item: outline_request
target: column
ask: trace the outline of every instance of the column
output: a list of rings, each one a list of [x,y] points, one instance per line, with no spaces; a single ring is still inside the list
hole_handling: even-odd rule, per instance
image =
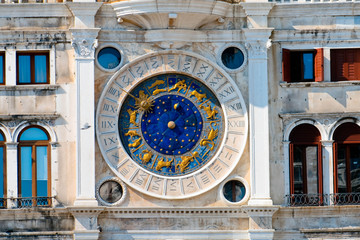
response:
[[[7,208],[11,208],[16,207],[17,204],[15,200],[18,196],[18,148],[17,150],[18,143],[11,142],[7,142],[6,145],[6,159],[7,189],[7,198],[10,198],[7,203]]]
[[[95,22],[94,17],[102,3],[67,3],[74,16],[75,20],[75,26],[70,30],[72,34],[72,45],[75,51],[75,62],[76,66],[75,70],[76,82],[76,103],[75,101],[76,117],[76,199],[74,205],[79,206],[98,206],[95,197],[95,112],[94,85],[95,81],[94,68],[94,61],[95,49],[97,46],[97,36],[100,29],[94,28]]]
[[[269,152],[269,120],[268,97],[269,93],[268,86],[268,60],[267,51],[270,46],[270,42],[269,38],[273,29],[267,27],[267,14],[274,5],[271,3],[241,3],[247,15],[248,29],[243,29],[246,41],[246,46],[248,50],[249,92],[249,114],[250,130],[249,134],[250,142],[250,158],[251,190],[251,197],[249,201],[249,205],[257,205],[268,206],[273,204],[270,195],[270,175]]]
[[[322,145],[322,155],[323,175],[323,193],[326,197],[327,194],[329,197],[329,201],[324,203],[327,204],[332,204],[331,199],[332,201],[331,196],[334,192],[334,177],[338,177],[333,175],[334,164],[333,159],[333,140],[323,140],[321,141]]]

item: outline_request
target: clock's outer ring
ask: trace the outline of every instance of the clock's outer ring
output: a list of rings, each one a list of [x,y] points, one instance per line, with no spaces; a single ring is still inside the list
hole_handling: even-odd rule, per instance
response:
[[[215,63],[199,55],[184,51],[173,50],[146,54],[125,65],[113,75],[106,85],[99,99],[96,116],[96,131],[97,139],[102,155],[113,172],[127,184],[137,190],[154,197],[165,199],[181,199],[193,197],[210,190],[224,180],[233,170],[238,163],[245,147],[248,131],[248,122],[246,106],[240,91],[230,76]],[[200,169],[188,175],[178,177],[160,176],[145,170],[132,160],[123,148],[118,134],[118,115],[123,101],[127,94],[118,87],[128,92],[140,82],[152,76],[173,73],[187,75],[201,81],[211,89],[220,102],[224,113],[225,126],[223,139],[214,157]]]

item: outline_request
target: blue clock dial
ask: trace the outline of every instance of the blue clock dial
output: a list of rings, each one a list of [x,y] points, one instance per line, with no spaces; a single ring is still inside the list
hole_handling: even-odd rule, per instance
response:
[[[146,170],[163,176],[183,176],[199,169],[210,161],[216,153],[224,132],[224,116],[219,102],[214,93],[201,82],[193,78],[179,74],[165,74],[150,78],[142,82],[131,90],[122,105],[119,115],[119,134],[123,146],[131,158]]]
[[[150,112],[143,114],[141,122],[141,129],[144,138],[148,145],[154,150],[160,153],[170,155],[181,155],[191,150],[198,142],[202,133],[203,120],[198,108],[189,100],[179,95],[170,94],[161,96],[155,99],[153,108]]]

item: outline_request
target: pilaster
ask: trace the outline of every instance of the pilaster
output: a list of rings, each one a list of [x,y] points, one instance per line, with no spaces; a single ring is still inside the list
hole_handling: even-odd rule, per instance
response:
[[[283,146],[284,164],[284,184],[285,182],[284,190],[285,196],[290,194],[290,162],[289,153],[290,153],[289,149],[290,145],[290,141],[283,141]]]
[[[269,28],[265,28],[261,29],[244,29],[246,40],[246,46],[248,50],[249,74],[249,109],[250,131],[250,156],[251,178],[251,197],[248,205],[272,205],[272,201],[270,197],[270,175],[269,152],[269,134],[268,91],[268,78],[267,59],[268,61],[267,51],[271,44],[269,37],[273,29]]]
[[[97,202],[95,198],[95,125],[94,114],[95,116],[94,89],[95,78],[94,69],[94,60],[95,50],[97,46],[97,36],[100,29],[95,27],[95,15],[102,4],[89,2],[85,3],[76,2],[74,3],[66,3],[73,14],[75,19],[74,28],[70,29],[73,38],[72,45],[75,51],[75,61],[76,67],[75,71],[76,79],[76,133],[77,137],[76,142],[76,199],[74,205],[79,206],[98,206]]]
[[[95,49],[97,45],[97,40],[96,38],[100,29],[96,28],[90,29],[70,29],[73,37],[72,44],[75,50],[76,78],[76,130],[77,134],[76,145],[76,156],[77,160],[76,164],[77,184],[76,200],[74,204],[78,206],[87,206],[91,205],[96,206],[97,202],[95,198],[95,122],[94,118],[95,114],[94,83],[95,83],[94,66],[94,59]]]
[[[6,161],[7,185],[7,198],[14,199],[7,202],[7,208],[12,208],[16,206],[16,201],[14,201],[18,196],[18,160],[17,154],[18,156],[18,151],[17,149],[18,143],[11,142],[7,142],[6,145],[6,157],[7,155]]]

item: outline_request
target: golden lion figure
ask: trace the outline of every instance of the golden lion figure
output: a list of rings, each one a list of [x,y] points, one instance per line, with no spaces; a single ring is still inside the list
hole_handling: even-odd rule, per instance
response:
[[[204,110],[207,114],[209,116],[205,117],[210,120],[210,119],[214,119],[216,114],[219,112],[215,109],[215,105],[212,110],[210,105],[209,103],[206,107],[204,106],[200,106],[200,108]]]
[[[180,171],[183,172],[187,169],[188,169],[188,166],[190,163],[194,158],[199,156],[198,151],[197,153],[196,151],[192,153],[192,156],[181,156],[181,161],[180,163],[176,165],[175,169],[177,170],[180,166]]]
[[[197,90],[193,90],[190,94],[190,98],[191,96],[195,96],[196,97],[198,102],[202,102],[203,98],[206,98],[206,94],[205,93],[201,94],[202,93],[197,92]]]
[[[161,158],[158,162],[156,167],[156,171],[160,171],[163,167],[169,167],[167,168],[171,167],[171,165],[173,161],[174,160],[168,161],[163,161],[163,158]]]

